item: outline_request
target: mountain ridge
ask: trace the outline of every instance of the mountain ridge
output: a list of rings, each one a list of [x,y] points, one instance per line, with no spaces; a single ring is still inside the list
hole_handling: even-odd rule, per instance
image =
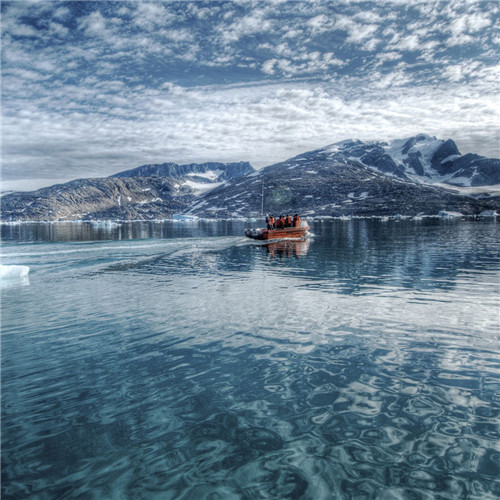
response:
[[[221,182],[253,172],[254,170],[250,163],[242,161],[228,163],[216,162],[194,163],[181,165],[171,162],[160,164],[148,164],[114,174],[110,176],[119,178],[130,177],[160,177],[181,178],[187,175],[191,175],[201,182]]]
[[[455,191],[438,186],[415,182],[407,176],[388,175],[365,165],[357,158],[341,155],[330,146],[298,155],[285,161],[264,168],[243,178],[235,179],[203,195],[190,208],[186,213],[204,217],[239,217],[260,212],[260,207],[264,206],[264,212],[298,212],[310,216],[340,216],[351,215],[358,216],[389,215],[436,215],[443,210],[461,212],[465,215],[479,214],[483,211],[499,209],[500,201],[496,196],[479,199],[462,195]],[[351,141],[350,145],[356,147],[360,145]]]
[[[364,142],[354,139],[338,142],[316,151],[327,151],[354,160],[360,161],[363,165],[374,168],[384,173],[404,179],[425,183],[445,183],[455,186],[487,186],[500,184],[500,159],[486,158],[476,154],[470,153],[462,155],[452,139],[440,140],[425,134],[419,134],[413,137],[385,142],[376,141],[370,142]]]
[[[299,211],[307,215],[330,216],[355,215],[359,216],[436,214],[444,209],[470,214],[500,209],[500,197],[488,195],[487,191],[500,182],[500,160],[486,158],[473,154],[461,155],[455,143],[450,139],[444,141],[422,134],[413,137],[386,142],[364,142],[354,139],[338,142],[322,148],[307,152],[257,171],[247,162],[222,163],[216,162],[180,165],[172,162],[144,165],[103,178],[77,180],[25,193],[11,193],[0,197],[1,221],[34,220],[143,220],[170,219],[175,212],[208,217],[245,217],[259,215],[264,205],[265,211]],[[465,196],[457,190],[479,186],[484,194]]]

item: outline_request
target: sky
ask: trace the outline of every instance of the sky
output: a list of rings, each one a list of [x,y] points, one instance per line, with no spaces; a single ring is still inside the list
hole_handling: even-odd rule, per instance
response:
[[[1,177],[4,190],[28,190],[84,177],[102,177],[144,164],[169,162],[248,161],[257,169],[351,137],[366,141],[389,141],[424,133],[443,139],[453,138],[462,154],[472,152],[489,157],[500,157],[500,2],[457,0],[445,1],[247,1],[1,1],[1,104],[2,112]]]

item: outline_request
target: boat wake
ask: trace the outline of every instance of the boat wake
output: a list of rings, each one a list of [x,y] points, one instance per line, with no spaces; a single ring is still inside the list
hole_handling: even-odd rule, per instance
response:
[[[2,285],[18,284],[22,281],[26,282],[30,270],[41,279],[48,277],[76,278],[108,272],[126,271],[146,267],[150,268],[160,261],[181,259],[198,255],[221,252],[232,247],[249,245],[250,241],[243,237],[227,236],[229,237],[187,238],[178,238],[166,240],[150,240],[110,241],[78,243],[67,243],[32,245],[24,245],[15,249],[3,248],[2,260],[8,264],[0,266],[0,276]]]

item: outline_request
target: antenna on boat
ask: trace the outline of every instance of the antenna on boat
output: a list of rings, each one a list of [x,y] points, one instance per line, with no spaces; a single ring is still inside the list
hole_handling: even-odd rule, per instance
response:
[[[262,178],[262,184],[261,201],[261,216],[264,216],[264,181]]]

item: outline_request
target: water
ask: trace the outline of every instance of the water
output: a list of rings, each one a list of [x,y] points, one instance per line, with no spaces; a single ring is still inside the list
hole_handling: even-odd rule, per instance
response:
[[[242,238],[243,222],[129,224],[117,227],[95,227],[85,224],[3,226],[2,264],[29,266],[29,276],[2,282],[2,498],[161,499],[491,499],[500,497],[500,456],[499,225],[493,221],[395,221],[354,220],[315,222],[311,242],[264,245]]]

